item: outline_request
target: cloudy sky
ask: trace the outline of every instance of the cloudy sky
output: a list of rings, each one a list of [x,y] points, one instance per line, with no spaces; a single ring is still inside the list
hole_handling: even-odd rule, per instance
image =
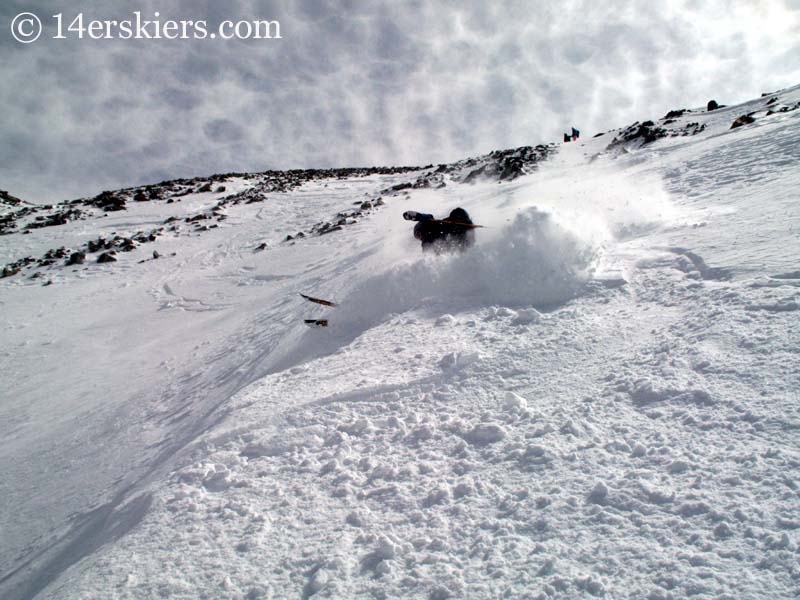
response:
[[[45,202],[96,194],[101,190],[218,172],[315,167],[446,162],[499,148],[555,141],[573,124],[589,135],[641,119],[659,117],[672,108],[703,105],[711,98],[729,104],[800,82],[800,0],[694,0],[655,2],[648,0],[490,0],[263,0],[93,1],[3,0],[0,8],[0,188],[30,201]],[[281,40],[126,40],[56,39],[54,14],[62,13],[64,26],[81,12],[85,20],[130,20],[136,10],[146,19],[206,21],[209,33],[223,20],[279,20]],[[45,29],[35,43],[21,44],[12,37],[11,23],[21,11],[38,14]]]

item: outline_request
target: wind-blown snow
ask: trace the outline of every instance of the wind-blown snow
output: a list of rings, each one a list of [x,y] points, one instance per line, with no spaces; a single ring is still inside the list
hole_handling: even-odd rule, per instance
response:
[[[764,97],[736,107],[686,113],[669,126],[678,134],[694,122],[707,126],[698,134],[607,148],[614,133],[565,145],[535,173],[512,181],[381,192],[418,176],[418,172],[313,181],[259,203],[231,207],[218,228],[158,239],[158,261],[140,248],[112,264],[46,269],[51,285],[19,275],[1,280],[2,338],[0,593],[5,598],[495,598],[794,598],[799,594],[800,492],[800,332],[796,324],[800,295],[800,214],[797,204],[800,110],[766,115]],[[141,229],[214,206],[221,195],[205,191],[184,196],[180,204],[141,203],[109,216],[2,238],[6,261],[117,231]],[[476,246],[462,255],[423,255],[401,213],[409,208],[443,214],[462,205],[480,225]],[[385,204],[340,231],[282,241],[341,211],[381,195]],[[777,107],[800,103],[800,87],[774,94]],[[333,309],[305,302],[298,291],[337,301]],[[734,118],[752,111],[757,122],[730,131]],[[254,180],[238,177],[226,182],[230,192],[248,189]],[[329,328],[307,328],[303,318],[328,318]]]

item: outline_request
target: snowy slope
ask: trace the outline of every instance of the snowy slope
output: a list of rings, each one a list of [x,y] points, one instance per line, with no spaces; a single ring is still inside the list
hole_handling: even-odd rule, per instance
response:
[[[182,225],[106,264],[30,266],[0,281],[2,312],[0,595],[5,598],[273,598],[420,597],[792,598],[800,594],[800,407],[799,403],[800,213],[796,194],[800,180],[800,86],[738,106],[690,112],[562,146],[536,169],[517,165],[512,152],[497,169],[488,157],[439,169],[310,177],[281,191],[271,186],[260,202],[226,205],[210,230],[184,218],[208,214],[227,196],[260,192],[267,176],[230,175],[221,193],[185,183],[178,202],[129,202],[126,210],[105,213],[87,206],[85,219],[0,237],[3,263],[63,246],[74,250],[97,238],[155,231],[171,216]],[[476,247],[460,256],[422,256],[401,213],[413,209],[443,214],[460,204],[482,225]],[[298,291],[337,300],[336,309],[306,303]],[[320,221],[339,219],[343,228],[319,236]],[[308,329],[301,321],[328,317],[330,328]],[[731,130],[733,120],[750,112],[756,122]]]

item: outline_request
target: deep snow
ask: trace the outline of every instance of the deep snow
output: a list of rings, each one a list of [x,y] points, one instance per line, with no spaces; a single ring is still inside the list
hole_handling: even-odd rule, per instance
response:
[[[769,97],[708,113],[697,109],[664,126],[679,133],[689,122],[707,125],[700,133],[607,148],[615,133],[564,145],[537,172],[506,183],[489,181],[383,195],[386,204],[341,231],[284,242],[285,237],[420,174],[416,172],[313,181],[261,203],[237,206],[215,230],[162,238],[109,264],[47,269],[50,285],[19,275],[0,280],[2,324],[0,427],[0,594],[4,598],[269,598],[422,597],[794,598],[800,595],[800,449],[800,327],[799,110],[765,116]],[[0,238],[3,262],[118,231],[146,229],[213,206],[222,194],[206,192],[186,195],[179,204],[142,203],[108,216]],[[476,247],[463,255],[423,256],[400,213],[412,209],[445,214],[460,204],[482,225]],[[772,95],[789,108],[800,102],[800,86]],[[336,300],[336,309],[306,303],[298,291]],[[225,192],[246,190],[254,180],[232,176]],[[736,116],[756,111],[756,123],[730,130]],[[301,323],[306,318],[329,318],[331,327],[310,329]],[[163,257],[142,262],[155,247]]]

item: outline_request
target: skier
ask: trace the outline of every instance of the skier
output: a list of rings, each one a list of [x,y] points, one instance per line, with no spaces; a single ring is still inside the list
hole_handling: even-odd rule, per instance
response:
[[[474,244],[474,225],[466,210],[459,207],[452,210],[448,217],[444,219],[435,219],[432,214],[420,213],[408,210],[404,215],[405,219],[418,221],[413,230],[414,237],[421,241],[423,251],[433,250],[437,253],[455,250],[463,251]]]

